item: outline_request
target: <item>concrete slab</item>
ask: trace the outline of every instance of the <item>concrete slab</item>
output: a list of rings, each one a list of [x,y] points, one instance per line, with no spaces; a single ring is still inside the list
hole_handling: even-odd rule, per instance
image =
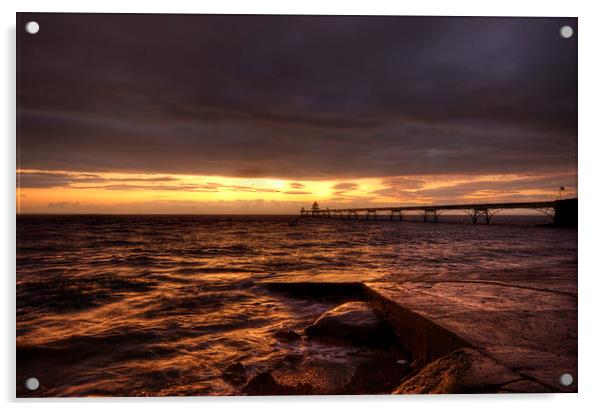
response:
[[[549,391],[577,392],[577,297],[564,286],[557,289],[532,286],[527,280],[520,283],[505,283],[498,281],[477,280],[461,281],[435,281],[393,283],[389,282],[365,282],[367,296],[399,332],[403,345],[408,347],[416,359],[425,365],[462,347],[471,347],[492,358],[523,378]],[[559,383],[562,373],[571,373],[574,378],[573,384],[567,388]]]
[[[340,299],[358,300],[365,299],[365,289],[363,284],[359,282],[340,281],[332,282],[298,281],[296,279],[293,281],[263,281],[259,283],[271,290],[287,293],[297,296],[322,297],[320,296],[337,297]]]
[[[333,270],[333,271],[314,273],[290,273],[288,272],[283,274],[271,273],[269,277],[265,278],[262,282],[267,283],[274,283],[278,282],[285,283],[321,283],[325,284],[334,283],[359,283],[367,281],[380,281],[384,278],[383,274],[375,273],[369,273],[363,272],[359,273],[345,270]]]
[[[461,348],[430,363],[416,373],[405,378],[393,392],[395,394],[480,393],[522,393],[545,392],[550,390],[536,382],[520,376],[490,357],[475,349],[469,348]]]

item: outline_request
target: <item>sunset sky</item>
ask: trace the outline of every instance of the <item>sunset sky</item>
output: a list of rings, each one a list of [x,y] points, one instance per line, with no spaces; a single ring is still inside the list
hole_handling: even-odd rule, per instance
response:
[[[491,202],[556,199],[559,186],[566,186],[565,197],[577,195],[577,36],[561,38],[559,28],[570,24],[577,34],[577,19],[559,19],[285,16],[22,14],[18,15],[18,136],[17,205],[19,213],[293,213],[317,200],[322,206],[337,207]],[[20,30],[30,19],[40,23],[40,32],[33,36]]]

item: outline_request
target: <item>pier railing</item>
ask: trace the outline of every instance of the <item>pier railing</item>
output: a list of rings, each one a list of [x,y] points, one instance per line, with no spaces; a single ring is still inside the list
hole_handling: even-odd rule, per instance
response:
[[[300,212],[302,217],[327,218],[336,218],[359,219],[361,215],[367,219],[377,219],[379,215],[387,214],[392,222],[396,218],[403,222],[404,215],[411,213],[420,215],[425,222],[430,221],[438,222],[439,218],[444,212],[454,210],[462,211],[470,217],[473,224],[477,224],[478,220],[483,220],[486,224],[490,224],[492,217],[503,210],[514,209],[528,209],[538,211],[550,217],[557,225],[577,225],[577,198],[561,200],[532,202],[498,203],[470,204],[433,205],[415,206],[381,207],[327,209],[320,209],[315,202],[313,207],[307,210],[302,208]]]

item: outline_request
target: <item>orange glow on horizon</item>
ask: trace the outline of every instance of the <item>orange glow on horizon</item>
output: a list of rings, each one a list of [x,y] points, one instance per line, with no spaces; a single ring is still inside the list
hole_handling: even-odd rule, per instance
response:
[[[410,176],[371,178],[316,180],[293,180],[270,178],[248,178],[170,174],[159,174],[30,170],[17,170],[17,213],[137,213],[282,214],[297,213],[301,206],[308,206],[315,201],[330,208],[345,207],[438,204],[445,202],[537,201],[556,199],[559,187],[546,181],[561,181],[566,187],[562,197],[576,197],[576,173],[522,174]],[[563,182],[568,179],[575,181],[572,186]]]

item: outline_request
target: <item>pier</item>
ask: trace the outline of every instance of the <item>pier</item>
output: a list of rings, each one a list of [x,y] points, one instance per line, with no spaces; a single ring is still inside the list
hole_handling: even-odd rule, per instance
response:
[[[493,216],[504,210],[517,209],[535,210],[550,217],[555,225],[564,226],[577,226],[577,198],[572,199],[532,202],[496,203],[411,206],[364,208],[320,209],[316,201],[310,209],[301,208],[300,212],[301,217],[320,218],[356,219],[363,218],[368,220],[378,219],[379,215],[388,216],[391,221],[396,220],[403,221],[405,214],[420,215],[424,222],[438,222],[441,215],[448,211],[461,211],[469,216],[473,224],[477,224],[480,220],[490,225]]]

